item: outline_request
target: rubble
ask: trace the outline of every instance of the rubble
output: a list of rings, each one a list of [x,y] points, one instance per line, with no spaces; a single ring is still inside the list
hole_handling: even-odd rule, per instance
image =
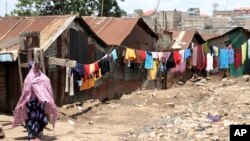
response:
[[[3,127],[1,123],[0,126],[0,139],[3,139],[5,136],[3,129]]]
[[[248,75],[244,75],[242,78],[244,82],[249,82],[250,76]]]

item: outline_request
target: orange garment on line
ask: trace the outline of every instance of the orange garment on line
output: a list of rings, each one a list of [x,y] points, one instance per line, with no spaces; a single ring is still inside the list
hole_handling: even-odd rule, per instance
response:
[[[136,59],[136,55],[135,50],[128,48],[126,48],[125,59],[126,60],[131,60],[131,61]]]
[[[80,87],[80,91],[87,90],[93,88],[95,84],[95,77],[91,77],[93,78],[86,79],[85,82],[83,78],[82,81],[82,86]]]

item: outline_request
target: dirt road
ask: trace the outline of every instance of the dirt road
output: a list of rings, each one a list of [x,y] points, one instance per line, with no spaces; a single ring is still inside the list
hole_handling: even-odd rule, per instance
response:
[[[190,140],[229,140],[229,124],[239,124],[250,123],[250,87],[249,76],[244,76],[244,78],[219,80],[218,77],[213,77],[211,81],[203,79],[198,82],[188,82],[182,86],[176,86],[168,90],[155,90],[137,91],[128,95],[124,95],[119,99],[109,101],[102,103],[98,101],[87,101],[83,103],[77,103],[73,105],[67,105],[59,109],[62,114],[61,118],[56,124],[54,132],[50,124],[44,132],[43,140],[76,141],[120,141],[124,140],[133,141],[151,141],[164,140],[169,141],[173,140],[177,141]],[[26,140],[27,133],[23,127],[12,129],[10,125],[5,125],[4,130],[6,137],[4,140],[8,141],[19,140]],[[13,120],[11,116],[0,115],[0,121],[4,123]],[[217,116],[220,119],[212,119]],[[210,121],[208,116],[210,112]]]

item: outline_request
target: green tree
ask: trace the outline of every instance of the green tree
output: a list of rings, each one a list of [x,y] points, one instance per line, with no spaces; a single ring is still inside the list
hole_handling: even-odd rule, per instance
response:
[[[102,6],[102,0],[19,0],[16,6],[16,8],[12,13],[12,14],[21,16],[40,15],[50,15],[67,14],[71,14],[78,13],[84,16],[89,15],[96,15],[101,16]],[[104,0],[103,11],[103,16],[108,16],[121,17],[121,16],[126,14],[126,12],[119,7],[117,0]],[[125,0],[120,0],[123,1]]]

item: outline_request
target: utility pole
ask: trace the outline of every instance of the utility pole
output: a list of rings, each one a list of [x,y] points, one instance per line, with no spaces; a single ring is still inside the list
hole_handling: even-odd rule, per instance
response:
[[[102,0],[102,4],[101,11],[101,18],[103,16],[103,12],[104,4],[104,0]]]
[[[160,4],[160,0],[158,0],[157,6],[155,10],[155,20],[154,18],[155,22],[155,31],[157,34],[157,27],[158,21],[157,23],[158,17],[158,11],[157,13],[159,5]]]
[[[7,0],[6,1],[6,11],[5,15],[9,14],[8,13],[8,5]]]

